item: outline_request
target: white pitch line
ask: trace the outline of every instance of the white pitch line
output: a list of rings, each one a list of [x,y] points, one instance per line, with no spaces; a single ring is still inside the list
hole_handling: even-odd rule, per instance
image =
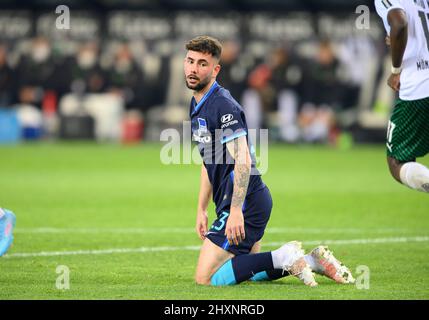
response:
[[[13,232],[21,234],[70,234],[74,233],[81,234],[100,234],[104,233],[119,234],[142,234],[151,233],[162,234],[167,233],[171,234],[175,233],[180,234],[190,234],[195,232],[193,228],[181,227],[164,227],[158,228],[154,227],[150,228],[61,228],[42,227],[38,228],[18,228]],[[286,233],[299,233],[316,234],[339,233],[355,234],[366,233],[373,233],[377,234],[386,233],[403,233],[420,231],[427,232],[429,230],[425,229],[387,228],[368,229],[364,228],[317,228],[287,227],[283,228],[275,227],[265,229],[267,233],[279,234]]]
[[[301,241],[305,245],[341,245],[364,244],[374,244],[397,243],[420,242],[429,242],[429,236],[416,236],[414,237],[402,237],[380,238],[358,239],[331,240],[319,240]],[[284,245],[284,242],[272,242],[266,245],[275,246]]]
[[[66,256],[69,255],[97,255],[104,254],[127,253],[133,253],[156,252],[168,251],[191,250],[198,250],[201,246],[185,246],[181,247],[151,247],[129,248],[106,249],[100,250],[88,250],[66,251],[55,251],[32,253],[20,253],[8,254],[3,257],[5,258],[15,258],[38,257]]]
[[[105,254],[128,253],[162,252],[165,251],[184,251],[188,250],[193,251],[198,251],[201,246],[165,246],[161,247],[151,247],[129,248],[121,248],[97,250],[58,251],[54,251],[30,253],[16,253],[8,254],[3,257],[8,259],[15,258],[49,257],[57,256],[80,255],[98,255]],[[374,244],[397,243],[420,242],[429,242],[429,236],[418,236],[414,237],[401,237],[383,238],[361,239],[326,240],[315,240],[303,241],[303,245],[317,245],[321,244],[328,245],[341,245],[364,244]],[[272,242],[268,243],[263,243],[264,246],[273,247],[282,245],[285,242]]]

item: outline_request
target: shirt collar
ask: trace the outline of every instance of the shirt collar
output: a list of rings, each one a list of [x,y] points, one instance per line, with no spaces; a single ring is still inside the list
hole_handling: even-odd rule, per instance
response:
[[[191,104],[191,116],[195,114],[202,106],[206,101],[213,93],[219,86],[219,85],[216,80],[212,85],[209,90],[203,97],[197,105],[194,97],[192,97]]]

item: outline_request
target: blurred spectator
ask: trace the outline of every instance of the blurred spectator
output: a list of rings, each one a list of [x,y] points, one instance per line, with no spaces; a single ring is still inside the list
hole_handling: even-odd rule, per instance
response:
[[[116,51],[113,64],[108,71],[108,87],[110,91],[119,95],[124,99],[125,103],[126,109],[137,109],[141,108],[143,104],[140,86],[142,86],[143,78],[142,72],[140,68],[133,59],[129,46],[126,44],[121,44]]]
[[[283,47],[279,47],[272,52],[270,63],[272,71],[272,77],[271,82],[274,89],[275,97],[273,103],[278,112],[278,117],[277,125],[279,128],[279,139],[289,142],[296,142],[299,137],[299,131],[297,125],[297,114],[300,101],[301,89],[303,73],[303,61],[290,53],[292,52]]]
[[[376,48],[373,42],[370,38],[362,36],[347,37],[339,46],[338,57],[342,65],[343,72],[342,76],[343,80],[342,86],[343,96],[341,102],[341,109],[345,110],[356,107],[359,103],[359,96],[361,92],[361,88],[364,86],[365,82],[369,80],[373,63],[379,66],[378,59],[383,55],[376,52]]]
[[[15,96],[15,92],[14,92],[16,84],[15,83],[15,74],[11,67],[7,64],[7,48],[4,44],[0,44],[0,107],[8,107],[14,103]]]
[[[249,88],[244,92],[242,101],[245,111],[249,129],[259,130],[261,126],[265,126],[265,116],[272,108],[272,104],[275,93],[270,83],[272,75],[272,71],[267,63],[262,63],[250,72],[248,79]]]
[[[55,88],[55,71],[57,66],[51,54],[51,47],[49,41],[45,38],[39,37],[32,40],[31,51],[29,55],[23,57],[18,68],[19,103],[30,104],[40,107],[44,94],[45,90],[47,90]]]
[[[333,110],[339,107],[339,103],[341,96],[341,87],[338,78],[338,74],[339,62],[334,53],[331,42],[326,39],[320,42],[316,58],[308,63],[308,68],[306,69],[305,88],[303,95],[303,106],[299,116],[299,124],[301,128],[303,140],[307,142],[323,142],[328,140],[330,134],[335,128],[335,119]]]
[[[293,56],[286,48],[281,47],[277,47],[270,52],[267,62],[259,65],[249,74],[249,83],[250,89],[245,92],[243,100],[243,104],[248,111],[248,116],[250,119],[250,126],[257,129],[263,126],[265,127],[278,126],[281,140],[292,142],[298,140],[297,118],[297,113],[303,73],[302,61]],[[278,116],[275,123],[272,123],[270,115],[278,110]]]
[[[93,41],[82,44],[77,52],[75,57],[67,60],[65,64],[65,68],[67,73],[67,78],[66,82],[68,85],[68,91],[78,94],[91,93],[100,93],[104,91],[106,86],[106,77],[102,69],[99,64],[98,46],[96,42]]]
[[[338,80],[339,61],[335,55],[331,42],[328,40],[321,40],[315,59],[310,61],[307,65],[306,72],[306,85],[304,93],[304,102],[310,102],[316,105],[326,104],[332,107],[336,106],[338,104],[340,96],[339,95],[340,84]]]
[[[317,106],[311,103],[307,103],[303,105],[303,106],[301,111],[299,115],[299,124],[301,128],[301,132],[302,138],[305,142],[327,142],[330,137],[330,135],[335,133],[335,118],[334,113],[330,107],[326,105]]]
[[[298,93],[299,93],[301,89],[300,87],[301,85],[303,62],[295,56],[291,54],[291,51],[282,47],[274,49],[271,55],[270,64],[272,71],[272,84],[277,94],[286,88],[291,89]]]
[[[218,82],[224,87],[228,89],[233,97],[236,97],[236,99],[240,99],[246,87],[246,69],[241,65],[239,60],[240,50],[240,46],[238,42],[233,40],[228,40],[223,43],[221,58],[221,69],[220,73],[218,77]]]

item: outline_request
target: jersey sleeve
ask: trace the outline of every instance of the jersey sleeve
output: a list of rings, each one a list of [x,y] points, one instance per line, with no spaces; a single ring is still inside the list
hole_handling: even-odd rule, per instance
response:
[[[216,128],[218,131],[217,137],[220,141],[223,144],[233,140],[239,137],[247,135],[247,127],[245,123],[245,119],[244,112],[232,101],[224,97],[216,99],[216,110],[215,114],[216,120]]]
[[[405,11],[405,10],[400,1],[401,0],[375,0],[374,2],[377,14],[380,16],[383,21],[384,26],[387,33],[390,33],[390,25],[389,25],[387,17],[390,10],[395,9],[401,9]]]

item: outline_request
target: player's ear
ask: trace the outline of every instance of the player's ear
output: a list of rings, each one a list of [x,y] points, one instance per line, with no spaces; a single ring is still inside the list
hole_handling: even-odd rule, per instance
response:
[[[217,63],[214,69],[214,76],[216,77],[219,73],[221,69],[221,67],[219,63]]]

